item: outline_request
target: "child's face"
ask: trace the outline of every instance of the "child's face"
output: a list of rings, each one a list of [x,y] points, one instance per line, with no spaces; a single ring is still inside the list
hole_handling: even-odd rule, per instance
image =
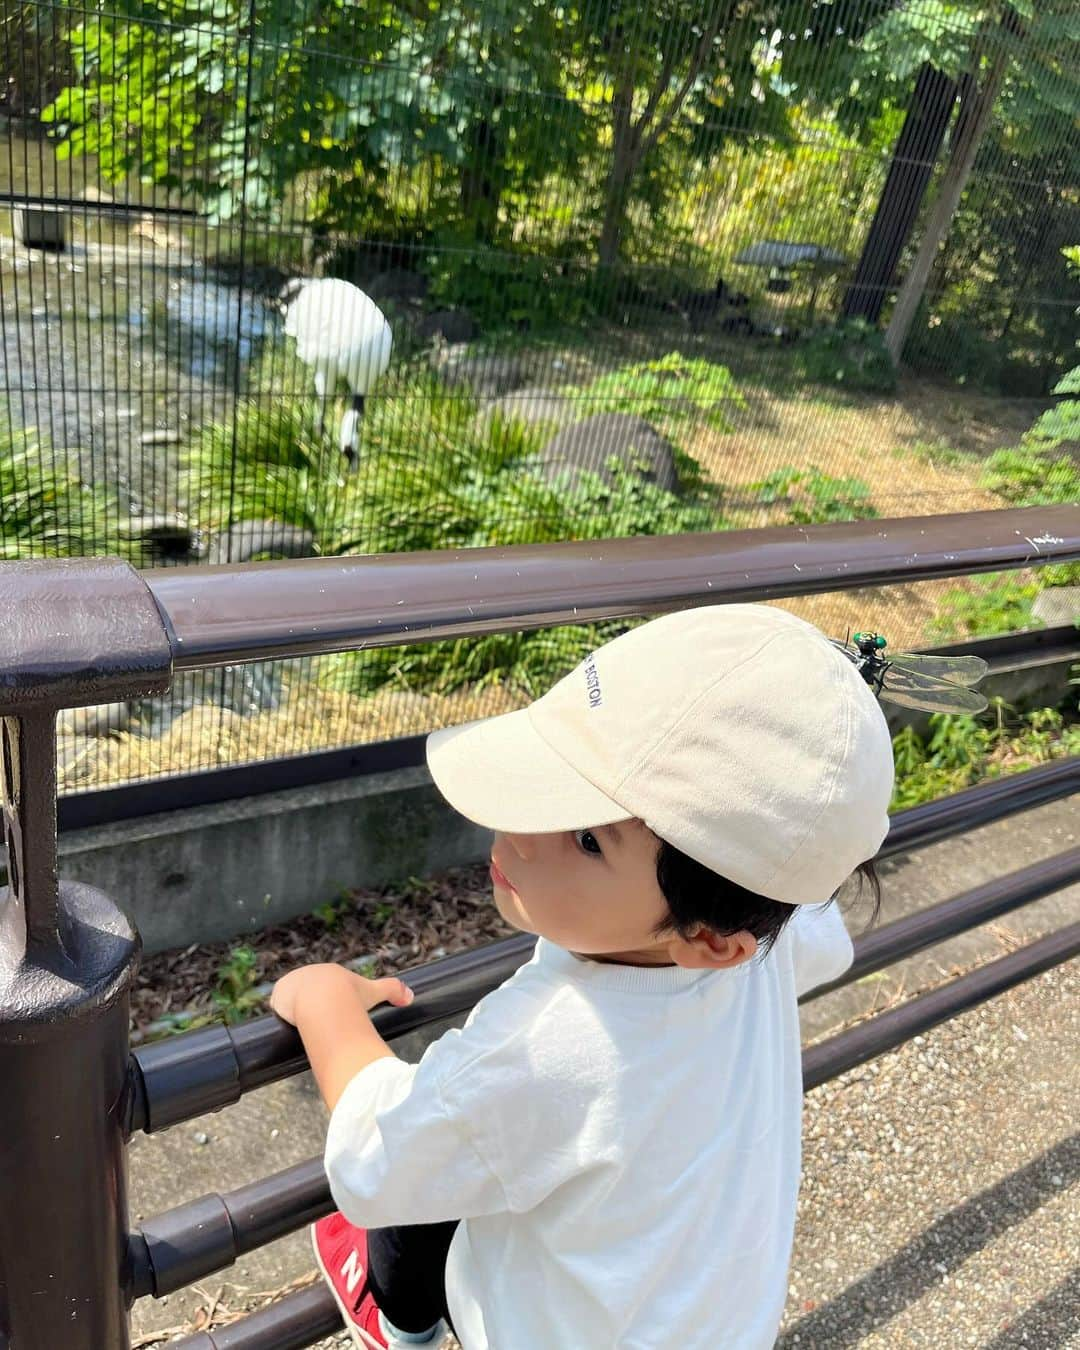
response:
[[[520,930],[536,933],[573,952],[636,964],[676,964],[693,967],[734,965],[754,954],[757,941],[748,933],[723,938],[702,929],[699,936],[686,940],[671,932],[657,938],[651,930],[669,915],[669,908],[655,876],[659,838],[638,818],[588,829],[539,834],[495,833],[492,854],[494,866],[502,877],[493,876],[495,904],[503,918]]]

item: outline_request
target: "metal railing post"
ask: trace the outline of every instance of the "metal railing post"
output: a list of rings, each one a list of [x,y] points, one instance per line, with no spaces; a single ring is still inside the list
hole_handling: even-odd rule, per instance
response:
[[[0,1342],[16,1350],[127,1350],[129,1287],[125,1148],[129,1120],[128,997],[140,940],[122,912],[107,897],[87,886],[57,882],[55,723],[56,709],[165,691],[170,679],[171,649],[158,609],[131,567],[100,561],[0,565],[0,608],[5,629],[0,661],[0,793],[9,882],[0,895]]]

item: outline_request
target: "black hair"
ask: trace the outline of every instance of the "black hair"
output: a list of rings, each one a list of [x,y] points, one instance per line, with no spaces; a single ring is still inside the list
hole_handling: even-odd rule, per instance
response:
[[[674,932],[685,938],[702,924],[722,936],[746,930],[757,939],[759,954],[763,960],[797,908],[795,904],[764,897],[726,878],[686,855],[662,839],[655,859],[658,884],[668,903],[669,915],[653,928],[653,936],[661,937]],[[881,882],[872,860],[861,862],[852,874],[859,876],[859,899],[866,881],[870,884],[874,897],[874,908],[867,928],[877,920],[881,902]],[[835,897],[813,908],[822,908],[835,902]]]

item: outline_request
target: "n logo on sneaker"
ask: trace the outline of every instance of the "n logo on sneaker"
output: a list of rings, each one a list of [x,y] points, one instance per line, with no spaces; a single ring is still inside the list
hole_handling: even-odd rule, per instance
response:
[[[352,1295],[365,1276],[365,1272],[358,1251],[352,1249],[341,1268],[340,1273],[345,1279],[348,1293]]]

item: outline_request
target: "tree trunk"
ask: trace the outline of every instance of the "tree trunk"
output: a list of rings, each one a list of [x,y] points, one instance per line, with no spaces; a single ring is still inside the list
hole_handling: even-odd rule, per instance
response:
[[[491,243],[496,235],[502,183],[502,148],[499,131],[493,121],[485,116],[476,123],[473,130],[470,157],[461,171],[460,192],[462,211],[466,224],[471,224],[478,243]],[[499,106],[497,99],[493,111]]]
[[[853,278],[844,297],[841,318],[862,318],[876,325],[896,268],[927,189],[956,98],[956,82],[926,62],[920,70],[900,135],[895,145],[888,174]]]
[[[637,165],[640,139],[632,120],[633,80],[623,78],[613,92],[612,109],[613,141],[611,170],[607,182],[604,219],[599,244],[599,262],[602,267],[615,265],[619,258],[630,186]]]
[[[894,364],[897,366],[940,245],[947,232],[971,172],[980,145],[989,126],[993,108],[1006,70],[1007,56],[1004,46],[999,46],[982,89],[972,91],[961,106],[956,140],[916,256],[901,288],[885,336],[885,342]]]

